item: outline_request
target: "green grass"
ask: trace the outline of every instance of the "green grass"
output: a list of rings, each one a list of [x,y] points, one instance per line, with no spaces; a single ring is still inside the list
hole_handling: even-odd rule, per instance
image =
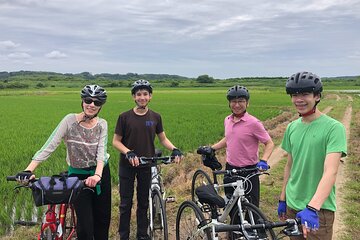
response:
[[[2,168],[0,175],[0,193],[3,197],[6,208],[0,209],[0,236],[9,226],[13,207],[16,206],[16,219],[32,215],[32,198],[28,191],[15,192],[11,190],[14,185],[5,181],[5,176],[15,174],[26,167],[34,154],[45,142],[53,130],[64,116],[71,112],[76,113],[81,111],[78,90],[62,88],[43,91],[0,91],[1,110],[2,114],[0,128],[2,139],[0,155],[0,161]],[[153,98],[150,104],[151,109],[161,113],[164,127],[167,136],[175,145],[185,152],[194,152],[197,146],[211,144],[222,138],[224,133],[223,120],[230,112],[225,98],[227,87],[218,87],[216,88],[181,88],[177,89],[169,88],[155,89]],[[108,120],[109,130],[108,150],[111,156],[110,163],[113,185],[115,187],[118,182],[118,154],[111,145],[114,130],[118,115],[134,106],[129,89],[119,88],[108,90],[108,101],[101,111],[100,116]],[[274,117],[291,106],[290,97],[284,94],[283,88],[261,88],[249,87],[251,94],[249,112],[263,121]],[[261,190],[261,206],[270,219],[276,220],[277,201],[281,185],[284,160],[277,167],[271,170],[270,185],[264,184]],[[65,146],[61,145],[48,160],[41,165],[36,171],[37,176],[54,174],[66,169],[65,156]],[[331,98],[321,100],[320,108],[330,105],[335,107],[330,115],[341,120],[343,114],[347,104]],[[356,197],[359,190],[358,179],[354,179],[348,188],[350,193],[347,198],[352,201],[360,201]],[[359,165],[357,156],[349,156],[354,160],[351,175],[357,177],[359,172]],[[349,204],[349,219],[354,218],[352,214],[359,210],[360,206],[356,204]],[[347,224],[355,224],[353,229],[360,229],[360,224],[357,216],[356,220],[349,220]],[[182,166],[189,172],[196,164],[190,163]],[[358,111],[359,101],[358,96],[352,107]],[[118,209],[118,198],[113,204],[113,209]],[[184,196],[175,196],[179,199],[185,199]],[[171,195],[177,191],[168,190]],[[358,230],[353,231],[359,236]],[[351,126],[356,129],[360,126]],[[177,173],[171,172],[175,177]],[[163,154],[169,154],[165,150]],[[112,218],[118,218],[117,214]]]
[[[65,91],[61,89],[57,91],[7,91],[0,92],[1,110],[2,114],[0,128],[2,135],[2,151],[0,151],[0,160],[2,167],[0,175],[0,194],[5,197],[5,203],[7,210],[0,210],[1,223],[7,225],[12,208],[16,206],[15,220],[21,217],[28,219],[32,211],[32,200],[28,191],[20,191],[16,193],[11,190],[13,185],[5,181],[5,175],[13,175],[22,170],[27,166],[35,152],[40,149],[60,121],[67,113],[81,112],[79,92],[72,89]],[[169,139],[179,148],[185,152],[193,152],[198,146],[212,143],[223,137],[223,120],[230,113],[226,97],[226,88],[220,88],[204,89],[199,88],[195,89],[183,89],[179,90],[169,89],[156,90],[150,104],[150,108],[162,114],[164,129]],[[115,125],[119,114],[133,107],[134,103],[128,89],[111,89],[108,93],[108,101],[101,111],[100,116],[108,120],[109,130],[109,139],[108,150],[111,156],[110,163],[112,177],[114,184],[117,184],[118,153],[111,146]],[[287,104],[288,97],[279,91],[271,92],[267,90],[253,90],[249,111],[262,120],[273,117],[280,113],[283,106]],[[65,157],[66,157],[65,147],[62,143],[57,150],[36,171],[37,176],[56,174],[66,169]],[[0,227],[5,230],[8,227]],[[165,150],[164,155],[169,153]]]

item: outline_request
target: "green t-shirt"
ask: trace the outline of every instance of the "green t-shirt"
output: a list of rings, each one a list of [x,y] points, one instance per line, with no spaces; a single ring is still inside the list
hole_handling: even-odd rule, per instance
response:
[[[293,161],[289,179],[286,188],[286,200],[288,206],[296,210],[303,210],[312,198],[315,193],[323,174],[324,166],[324,162],[327,154],[337,152],[341,152],[342,156],[346,156],[347,151],[346,134],[343,124],[332,118],[324,114],[310,123],[303,123],[301,117],[288,125],[281,147],[292,156]],[[335,187],[334,185],[329,196],[323,204],[321,208],[336,211],[335,192]]]

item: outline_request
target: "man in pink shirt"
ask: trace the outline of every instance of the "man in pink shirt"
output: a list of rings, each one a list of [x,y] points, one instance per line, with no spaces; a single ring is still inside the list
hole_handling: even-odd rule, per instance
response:
[[[250,95],[247,89],[243,86],[235,85],[228,90],[227,97],[232,114],[226,117],[224,121],[225,133],[225,137],[218,142],[211,146],[211,150],[215,151],[226,147],[226,169],[256,168],[256,167],[262,170],[266,170],[269,168],[267,161],[273,150],[274,144],[271,138],[261,122],[246,111],[249,104]],[[254,205],[259,206],[260,187],[259,176],[251,177],[252,188],[247,197]],[[263,144],[264,148],[262,156],[259,161],[259,143]],[[226,195],[232,195],[233,189],[225,189]],[[229,182],[233,180],[224,178],[224,182]]]

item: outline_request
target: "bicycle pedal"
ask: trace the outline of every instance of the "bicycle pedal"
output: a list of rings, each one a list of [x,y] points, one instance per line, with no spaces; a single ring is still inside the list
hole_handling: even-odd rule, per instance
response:
[[[172,203],[176,201],[175,197],[171,197],[173,196],[169,197],[168,197],[165,199],[166,203]]]
[[[27,226],[34,226],[39,224],[36,222],[30,221],[16,220],[18,221],[14,221],[15,226],[16,225]]]

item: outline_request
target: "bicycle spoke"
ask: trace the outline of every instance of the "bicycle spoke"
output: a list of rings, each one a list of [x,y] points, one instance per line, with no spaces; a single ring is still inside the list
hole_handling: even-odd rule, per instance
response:
[[[199,224],[205,220],[200,210],[194,203],[189,201],[185,201],[180,207],[177,215],[176,226],[176,239],[179,240],[187,239],[185,240],[196,239],[208,239],[209,235],[207,228],[206,231],[200,231],[198,228]]]

